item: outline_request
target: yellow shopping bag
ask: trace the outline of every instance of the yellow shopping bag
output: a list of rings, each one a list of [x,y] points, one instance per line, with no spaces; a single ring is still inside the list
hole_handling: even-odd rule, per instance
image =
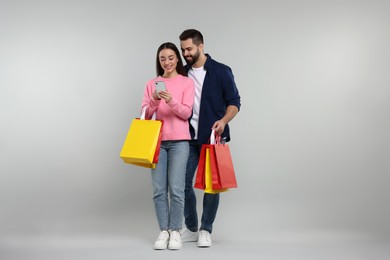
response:
[[[120,153],[120,157],[122,158],[125,163],[131,164],[148,168],[155,168],[157,163],[160,149],[163,121],[161,120],[145,120],[143,115],[141,119],[137,118],[133,119],[126,137],[124,144]]]

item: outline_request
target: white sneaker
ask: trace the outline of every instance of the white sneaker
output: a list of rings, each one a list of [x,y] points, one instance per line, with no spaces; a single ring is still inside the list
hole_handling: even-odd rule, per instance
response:
[[[154,249],[159,250],[167,249],[169,239],[169,235],[168,231],[164,231],[166,230],[162,231],[161,231],[157,239],[154,244]]]
[[[208,231],[202,230],[199,232],[198,247],[210,247],[212,244],[211,238],[211,234]]]
[[[168,247],[168,249],[173,250],[177,250],[181,248],[182,246],[181,236],[179,232],[177,231],[171,231],[170,233],[170,237]]]
[[[193,232],[186,228],[184,228],[180,231],[181,235],[182,242],[197,242],[199,237],[199,231]]]

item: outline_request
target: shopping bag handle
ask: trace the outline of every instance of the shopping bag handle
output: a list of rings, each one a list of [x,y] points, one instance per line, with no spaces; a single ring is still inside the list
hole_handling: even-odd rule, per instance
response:
[[[221,139],[221,135],[215,133],[215,132],[214,128],[211,132],[210,138],[209,141],[210,139],[210,144],[222,144]]]
[[[143,120],[145,120],[146,112],[146,110],[148,106],[146,106],[142,108],[142,111],[140,119]],[[155,120],[156,118],[156,112],[154,112],[152,118],[152,120]]]
[[[210,144],[215,144],[215,131],[213,128],[210,135]]]
[[[219,144],[221,143],[220,139],[221,141],[221,136],[218,134],[216,134],[214,128],[211,132],[210,139],[210,144]]]

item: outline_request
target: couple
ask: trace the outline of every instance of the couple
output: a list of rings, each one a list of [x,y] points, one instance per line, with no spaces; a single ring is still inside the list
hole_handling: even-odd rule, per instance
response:
[[[230,139],[228,122],[232,120],[239,110],[240,106],[240,98],[231,69],[227,66],[212,59],[209,55],[204,53],[203,36],[199,31],[192,29],[187,29],[179,36],[182,54],[187,63],[184,68],[178,48],[172,43],[168,42],[161,45],[157,51],[156,61],[157,77],[148,81],[146,86],[142,103],[142,108],[147,107],[146,118],[150,119],[156,112],[156,119],[164,120],[162,139],[158,164],[152,171],[153,199],[160,231],[159,235],[154,245],[154,249],[181,249],[182,242],[197,241],[199,247],[210,247],[212,243],[211,239],[212,227],[218,209],[220,194],[203,194],[203,210],[200,227],[198,230],[198,217],[196,207],[196,198],[193,186],[193,180],[198,163],[202,144],[208,143],[212,128],[228,142]],[[164,81],[167,89],[157,92],[155,84],[156,81]],[[183,215],[186,227],[182,229]]]

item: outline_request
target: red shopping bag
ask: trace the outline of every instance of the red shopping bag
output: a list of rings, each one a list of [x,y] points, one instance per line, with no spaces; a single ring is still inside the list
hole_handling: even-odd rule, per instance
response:
[[[229,190],[226,188],[214,188],[213,185],[213,176],[219,174],[216,172],[212,172],[216,170],[214,169],[216,168],[212,167],[212,163],[213,165],[210,155],[212,152],[213,146],[212,144],[210,148],[206,148],[206,152],[205,169],[205,187],[204,192],[214,194],[224,192]]]
[[[237,182],[232,159],[229,146],[227,143],[221,144],[219,136],[216,143],[213,147],[214,153],[211,157],[216,157],[210,160],[215,164],[214,166],[216,169],[212,171],[213,175],[213,188],[218,189],[233,188],[237,188]],[[215,170],[215,175],[214,173]]]
[[[227,188],[233,188],[237,187],[234,170],[231,158],[230,153],[229,147],[224,144],[220,144],[220,136],[216,143],[215,138],[214,132],[213,130],[210,139],[210,144],[206,144],[202,145],[198,166],[194,188],[195,187],[203,190],[207,193],[218,193],[229,190]]]
[[[200,189],[204,190],[205,188],[205,172],[206,154],[206,150],[208,145],[202,145],[202,146],[199,159],[198,164],[195,181],[194,187]]]

